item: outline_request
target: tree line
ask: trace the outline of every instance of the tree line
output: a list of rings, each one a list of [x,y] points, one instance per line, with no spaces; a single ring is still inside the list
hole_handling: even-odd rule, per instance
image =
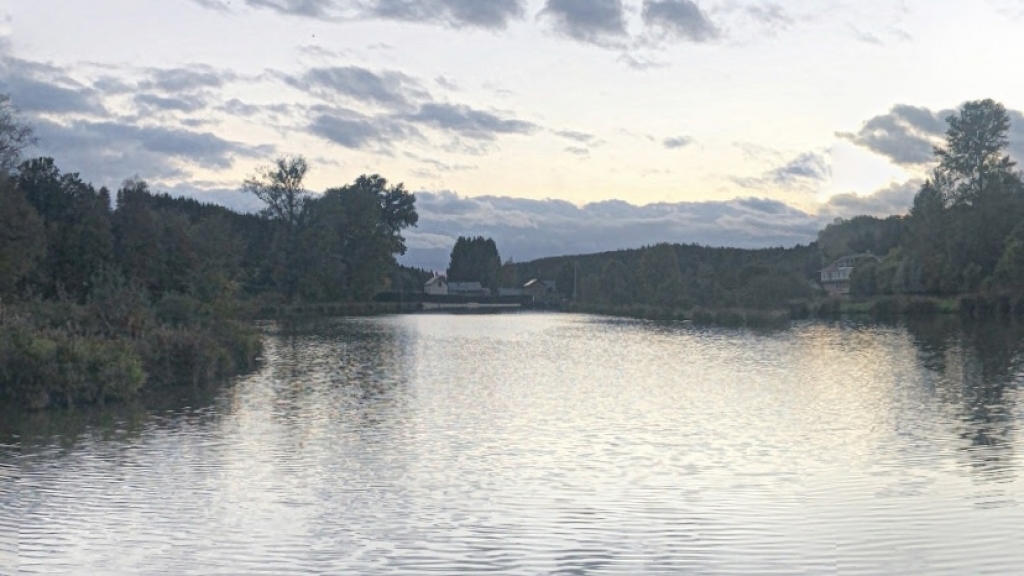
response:
[[[143,179],[128,179],[115,191],[95,187],[75,173],[63,172],[52,158],[20,159],[20,153],[32,140],[30,127],[19,119],[5,97],[0,102],[0,397],[34,407],[131,398],[146,386],[213,380],[250,367],[259,351],[258,333],[241,319],[256,308],[301,302],[367,301],[380,290],[420,287],[426,272],[399,267],[394,257],[406,251],[402,230],[416,224],[415,195],[377,175],[364,175],[349,183],[314,195],[302,186],[309,166],[303,158],[282,158],[243,182],[242,189],[263,201],[265,208],[258,214],[239,213],[224,207],[152,191]]]
[[[936,166],[916,194],[908,214],[881,218],[865,216],[836,220],[819,232],[816,242],[795,247],[746,250],[665,243],[638,249],[588,255],[547,258],[515,266],[517,280],[533,277],[557,278],[559,290],[568,295],[575,293],[578,302],[596,309],[683,311],[732,308],[771,310],[806,309],[803,303],[820,297],[819,272],[824,266],[846,255],[870,254],[876,257],[859,260],[851,278],[851,292],[860,296],[893,295],[962,296],[968,294],[1014,293],[1024,290],[1024,178],[1007,153],[1010,119],[1003,105],[988,99],[968,102],[947,118],[945,141],[934,148]]]
[[[855,267],[851,283],[851,293],[861,295],[951,295],[1010,292],[1024,290],[1024,178],[1007,153],[1010,119],[1003,105],[988,99],[968,102],[955,114],[949,116],[945,142],[934,148],[936,165],[915,196],[908,215],[883,218],[860,217],[833,223],[820,232],[818,242],[828,260],[850,254],[870,252],[880,258]]]

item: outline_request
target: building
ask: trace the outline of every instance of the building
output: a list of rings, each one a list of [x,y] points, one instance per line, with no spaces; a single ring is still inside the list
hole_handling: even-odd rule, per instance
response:
[[[523,285],[523,295],[529,296],[535,301],[549,299],[553,298],[557,293],[555,281],[547,280],[532,279]]]
[[[847,295],[850,293],[851,277],[857,263],[865,259],[872,259],[879,262],[879,258],[870,253],[845,256],[838,259],[820,271],[820,281],[823,289],[831,296]]]
[[[447,295],[449,292],[449,288],[447,278],[443,275],[436,275],[424,284],[424,293],[431,295]]]

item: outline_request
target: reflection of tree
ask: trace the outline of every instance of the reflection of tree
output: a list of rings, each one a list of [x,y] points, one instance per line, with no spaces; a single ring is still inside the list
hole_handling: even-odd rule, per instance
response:
[[[970,457],[972,467],[982,474],[1000,476],[1012,470],[1012,444],[1013,420],[1017,371],[1024,359],[1024,328],[1012,322],[991,321],[981,322],[939,317],[909,320],[906,327],[913,338],[923,365],[938,375],[935,393],[943,402],[955,407],[960,429],[959,436],[965,443],[963,449]]]
[[[312,418],[325,409],[334,413],[344,411],[368,416],[386,411],[398,395],[397,388],[408,379],[411,351],[401,326],[378,320],[331,319],[278,326],[279,330],[267,339],[267,359],[276,397],[275,404],[279,415],[289,419],[301,414],[303,418]]]

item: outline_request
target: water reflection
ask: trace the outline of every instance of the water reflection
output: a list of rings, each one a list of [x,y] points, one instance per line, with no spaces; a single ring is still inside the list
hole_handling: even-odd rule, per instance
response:
[[[760,333],[575,315],[516,314],[504,316],[418,315],[267,325],[263,369],[220,388],[128,405],[7,418],[0,440],[0,528],[19,526],[24,573],[339,573],[680,574],[833,573],[840,564],[851,574],[921,574],[1014,573],[1024,562],[1024,552],[1012,546],[1022,521],[1020,366],[1024,336],[1014,325],[969,325],[948,317],[898,324],[802,323],[785,332]],[[0,536],[0,573],[12,544]]]
[[[967,455],[971,467],[981,478],[998,481],[1011,481],[1018,467],[1014,454],[1017,402],[1020,394],[1021,364],[1024,352],[1024,328],[1012,321],[962,321],[958,319],[941,317],[908,321],[906,325],[918,348],[922,364],[935,373],[935,392],[950,408],[957,421],[960,437],[964,442],[960,452]]]

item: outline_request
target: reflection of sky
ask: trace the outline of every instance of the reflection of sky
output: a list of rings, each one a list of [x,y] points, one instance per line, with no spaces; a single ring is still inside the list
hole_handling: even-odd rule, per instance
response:
[[[202,566],[210,572],[339,573],[473,573],[489,568],[505,573],[832,573],[841,565],[862,574],[964,574],[987,568],[1004,574],[1024,562],[1020,549],[1004,546],[1019,530],[1024,492],[1019,459],[1020,396],[1015,365],[1021,339],[1010,332],[984,339],[975,331],[934,324],[894,327],[809,323],[785,332],[763,334],[571,315],[516,314],[512,315],[416,315],[328,321],[309,329],[276,330],[267,338],[267,366],[258,374],[240,379],[216,404],[149,419],[133,437],[107,440],[92,431],[63,453],[34,447],[26,458],[23,498],[27,567],[46,571],[64,563],[109,573],[172,573]],[[989,440],[974,440],[979,427]]]

